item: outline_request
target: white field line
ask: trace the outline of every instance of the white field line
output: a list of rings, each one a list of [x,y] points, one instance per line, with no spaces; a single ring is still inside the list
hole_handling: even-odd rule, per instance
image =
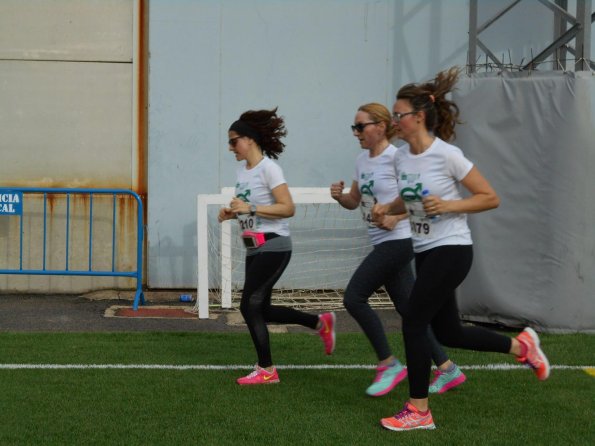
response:
[[[253,369],[255,365],[179,365],[157,364],[0,364],[0,370],[34,369],[49,370],[57,369],[58,370],[70,369],[74,370],[81,369],[108,369],[124,370],[128,369],[159,370],[201,370],[206,371],[219,370],[230,370]],[[354,364],[347,364],[343,365],[277,365],[276,368],[282,370],[344,370],[375,369],[376,365]],[[459,365],[459,369],[468,370],[504,371],[515,370],[523,370],[527,368],[526,366],[502,363],[498,364],[474,365]],[[582,370],[595,369],[595,365],[587,366],[555,365],[551,365],[551,370]]]

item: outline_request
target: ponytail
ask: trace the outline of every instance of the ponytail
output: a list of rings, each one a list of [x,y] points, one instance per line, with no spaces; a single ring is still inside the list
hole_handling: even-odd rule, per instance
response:
[[[438,137],[446,141],[454,140],[456,136],[455,129],[455,125],[462,123],[459,119],[459,108],[454,102],[446,98],[447,94],[453,91],[461,71],[458,67],[453,67],[449,69],[438,73],[432,81],[419,84],[409,84],[402,87],[397,94],[397,99],[408,100],[415,111],[424,111],[426,128],[431,131]]]

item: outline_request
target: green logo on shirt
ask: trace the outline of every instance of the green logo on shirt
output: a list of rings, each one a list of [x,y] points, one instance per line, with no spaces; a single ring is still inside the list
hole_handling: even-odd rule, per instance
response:
[[[363,195],[367,195],[374,196],[374,194],[372,190],[374,186],[374,180],[371,180],[366,184],[361,185],[360,190],[361,194]]]
[[[422,183],[416,183],[415,187],[406,187],[401,190],[400,194],[401,198],[405,201],[422,201]]]
[[[250,201],[248,197],[252,194],[251,193],[250,188],[243,193],[239,193],[237,194],[237,198],[238,198],[245,202],[249,202]]]

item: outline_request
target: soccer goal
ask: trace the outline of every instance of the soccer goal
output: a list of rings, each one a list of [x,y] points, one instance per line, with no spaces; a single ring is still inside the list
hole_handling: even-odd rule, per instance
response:
[[[353,272],[372,248],[359,210],[350,211],[343,208],[331,198],[329,188],[289,188],[296,206],[295,215],[289,221],[293,247],[292,257],[288,267],[273,289],[273,303],[308,309],[329,309],[342,307],[343,292]],[[217,217],[220,208],[229,204],[234,193],[234,188],[223,188],[220,194],[198,194],[197,213],[198,276],[196,309],[201,320],[209,317],[209,307],[219,305],[223,308],[231,308],[239,304],[244,280],[245,249],[239,235],[238,224],[234,219],[218,224]],[[372,295],[372,303],[376,305],[392,305],[383,292]]]

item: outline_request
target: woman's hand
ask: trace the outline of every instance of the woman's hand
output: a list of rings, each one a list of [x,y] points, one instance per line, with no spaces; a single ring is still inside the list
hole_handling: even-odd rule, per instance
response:
[[[360,205],[361,195],[359,189],[358,183],[354,180],[348,193],[344,193],[344,181],[338,181],[340,182],[333,183],[330,188],[331,197],[337,201],[343,208],[351,210],[355,209]]]
[[[383,219],[388,213],[390,209],[390,205],[388,204],[375,204],[372,209],[372,217],[373,221],[377,224],[381,224]]]
[[[404,213],[403,214],[393,215],[386,215],[379,220],[375,222],[377,227],[385,230],[390,231],[394,229],[398,222],[407,218],[408,218],[408,214]]]
[[[434,195],[428,195],[423,198],[422,203],[423,201],[424,210],[429,217],[437,216],[446,212],[446,204],[447,202],[443,200],[439,197]]]
[[[250,213],[250,204],[236,197],[235,197],[231,200],[230,205],[230,209],[232,213],[236,216],[239,214],[246,214]]]
[[[233,219],[235,218],[235,215],[230,208],[221,208],[218,215],[218,222],[220,223],[226,220]]]
[[[331,184],[330,189],[330,193],[332,198],[337,201],[340,202],[340,200],[343,194],[344,187],[344,183],[345,182],[342,181]]]

